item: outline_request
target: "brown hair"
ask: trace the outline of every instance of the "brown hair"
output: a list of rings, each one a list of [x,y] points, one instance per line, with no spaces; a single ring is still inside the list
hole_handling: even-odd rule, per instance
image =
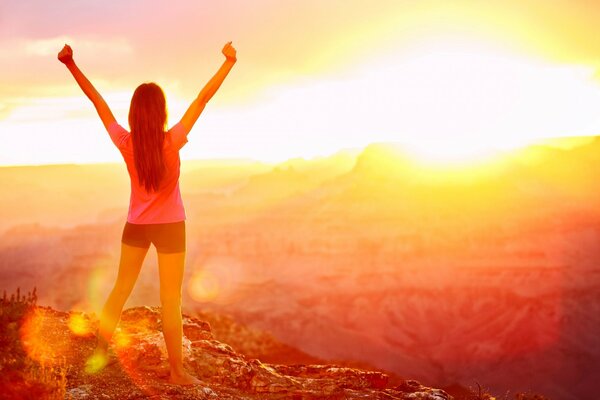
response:
[[[161,88],[156,83],[144,83],[137,87],[132,97],[129,112],[129,122],[132,138],[135,166],[138,174],[139,184],[145,187],[147,192],[157,191],[166,169],[163,157],[163,143],[165,139],[165,132],[167,121],[167,110],[165,96]]]

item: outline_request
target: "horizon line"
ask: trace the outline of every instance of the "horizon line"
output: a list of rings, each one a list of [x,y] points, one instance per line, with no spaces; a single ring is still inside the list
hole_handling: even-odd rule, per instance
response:
[[[197,162],[222,162],[254,163],[270,165],[278,165],[293,160],[297,160],[301,159],[307,161],[331,157],[340,153],[353,153],[358,152],[357,155],[369,147],[375,145],[388,145],[399,146],[405,149],[409,147],[406,142],[398,141],[391,141],[383,142],[372,142],[360,147],[347,147],[341,148],[336,151],[325,154],[309,156],[291,156],[287,158],[279,160],[268,160],[243,156],[237,157],[233,156],[218,158],[201,158],[181,159],[182,166],[185,164]],[[0,168],[54,167],[67,166],[111,165],[122,165],[124,160],[116,161],[64,162],[54,162],[34,164],[33,163],[13,164],[0,164]],[[544,146],[552,148],[560,148],[559,142],[573,140],[587,140],[591,141],[600,138],[600,134],[594,135],[562,136],[542,138],[537,139],[519,148],[522,149],[535,146]],[[568,150],[584,146],[590,142],[583,142],[570,147]],[[512,152],[519,149],[503,150],[503,152]]]

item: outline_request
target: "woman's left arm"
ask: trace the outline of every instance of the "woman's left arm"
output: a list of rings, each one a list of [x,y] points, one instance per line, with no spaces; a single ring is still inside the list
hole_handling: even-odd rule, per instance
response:
[[[97,111],[99,116],[107,130],[110,124],[116,121],[115,117],[107,104],[103,98],[74,62],[72,48],[66,44],[58,54],[58,58],[69,70],[84,93],[92,102]]]

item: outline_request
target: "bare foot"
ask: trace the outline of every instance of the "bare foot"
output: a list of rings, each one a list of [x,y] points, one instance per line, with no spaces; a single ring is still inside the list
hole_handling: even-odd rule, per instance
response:
[[[169,378],[169,383],[173,384],[182,385],[198,385],[202,383],[200,380],[185,371],[182,372],[184,373],[180,373],[174,374],[172,371]]]

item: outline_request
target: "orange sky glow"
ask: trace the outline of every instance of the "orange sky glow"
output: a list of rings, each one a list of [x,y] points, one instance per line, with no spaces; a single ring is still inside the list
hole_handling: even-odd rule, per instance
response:
[[[589,1],[377,1],[329,1],[277,2],[269,0],[251,1],[185,1],[55,2],[7,0],[0,3],[0,66],[0,139],[0,165],[107,162],[121,160],[91,105],[56,56],[64,43],[72,45],[76,62],[108,102],[119,122],[126,127],[129,102],[136,85],[153,80],[164,88],[169,106],[170,126],[177,122],[188,105],[223,61],[219,50],[230,39],[239,52],[236,66],[197,122],[181,155],[182,159],[250,158],[275,162],[294,157],[314,157],[375,142],[398,142],[417,156],[435,162],[462,161],[484,157],[493,152],[519,147],[543,138],[597,135],[600,131],[600,26],[600,3]]]

